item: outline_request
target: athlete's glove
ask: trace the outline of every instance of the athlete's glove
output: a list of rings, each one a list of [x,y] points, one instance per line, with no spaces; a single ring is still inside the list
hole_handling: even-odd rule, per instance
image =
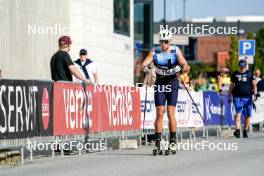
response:
[[[177,65],[175,68],[176,73],[177,72],[179,72],[183,69],[183,65]]]
[[[148,73],[150,72],[150,67],[148,65],[143,67],[143,72]]]
[[[94,83],[90,80],[92,79],[87,79],[84,81],[82,82],[88,85],[92,85]]]

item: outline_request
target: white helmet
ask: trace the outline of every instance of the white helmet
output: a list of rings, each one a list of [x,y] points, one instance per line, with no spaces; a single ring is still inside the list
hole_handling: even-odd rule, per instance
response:
[[[172,36],[172,32],[171,34],[170,30],[163,29],[165,30],[161,30],[159,33],[159,39],[162,40],[171,40]]]

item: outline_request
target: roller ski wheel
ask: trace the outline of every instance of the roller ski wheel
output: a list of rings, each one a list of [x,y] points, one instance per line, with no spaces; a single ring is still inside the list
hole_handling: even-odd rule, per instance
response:
[[[169,154],[175,155],[176,154],[176,150],[165,150],[165,155],[171,155]]]
[[[167,150],[165,150],[165,155],[173,154],[174,156],[176,153],[176,143],[173,142],[173,144],[172,142]]]
[[[153,150],[153,154],[154,156],[158,155],[162,155],[163,152],[162,151],[160,147],[160,140],[156,140],[155,143],[155,148]]]
[[[165,155],[169,155],[170,151],[171,150],[165,150]]]
[[[169,154],[175,155],[176,154],[176,150],[165,150],[165,155],[171,155]]]
[[[158,155],[162,155],[163,151],[162,153],[162,150],[155,149],[153,150],[153,154],[154,156]]]

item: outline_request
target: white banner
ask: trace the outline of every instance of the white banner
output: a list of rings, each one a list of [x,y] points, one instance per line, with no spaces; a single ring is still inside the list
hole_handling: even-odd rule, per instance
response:
[[[199,127],[203,126],[203,121],[196,108],[186,90],[182,89],[179,89],[178,96],[177,106],[176,111],[176,115],[177,123],[178,127]],[[190,92],[190,93],[192,97],[202,116],[203,116],[203,93],[201,92]]]
[[[154,129],[154,124],[156,116],[156,113],[154,99],[154,91],[153,87],[145,86],[144,86],[140,88],[140,93],[141,111],[141,128],[143,129],[144,114],[145,112],[145,120],[144,129]],[[147,90],[147,95],[146,93]],[[146,109],[145,107],[146,104]]]
[[[176,109],[176,113],[177,127],[199,127],[203,126],[203,121],[188,94],[185,90],[181,89],[179,89],[178,96],[178,100]],[[146,92],[146,86],[140,88],[141,110],[141,120],[142,118],[141,128],[143,128],[144,114],[145,111],[145,122],[144,129],[154,129],[154,124],[156,116],[156,113],[154,99],[154,91],[153,87],[147,87],[147,95]],[[203,117],[203,93],[201,92],[190,92],[199,110]],[[163,121],[163,128],[166,129],[168,128],[168,120],[166,111],[165,110]],[[146,110],[145,107],[145,98],[146,100]]]
[[[264,120],[264,92],[260,92],[260,96],[255,103],[256,107],[256,111],[253,111],[253,116],[250,121],[252,124],[257,123],[263,122]]]

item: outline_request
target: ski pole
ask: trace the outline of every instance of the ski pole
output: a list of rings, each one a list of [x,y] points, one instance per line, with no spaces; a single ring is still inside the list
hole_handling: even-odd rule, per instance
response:
[[[188,89],[181,78],[182,77],[179,77],[181,82],[183,85],[188,94],[191,99],[193,103],[196,108],[196,109],[198,112],[198,113],[200,116],[204,123],[205,125],[205,120],[199,110],[191,95]]]
[[[85,138],[85,145],[88,141],[89,137],[89,127],[90,129],[89,124],[89,114],[87,113],[88,101],[88,97],[86,87],[86,83],[84,82],[82,82],[82,86],[84,91],[84,97],[85,95],[84,101],[85,103],[83,104],[83,108],[85,112],[85,120],[84,127],[86,135]]]
[[[148,85],[148,77],[147,76],[149,75],[146,75],[147,81],[146,80],[147,84],[147,85],[144,86],[146,86],[145,91],[145,98],[144,107],[143,120],[143,134],[145,130],[145,123],[146,111],[147,97]]]

